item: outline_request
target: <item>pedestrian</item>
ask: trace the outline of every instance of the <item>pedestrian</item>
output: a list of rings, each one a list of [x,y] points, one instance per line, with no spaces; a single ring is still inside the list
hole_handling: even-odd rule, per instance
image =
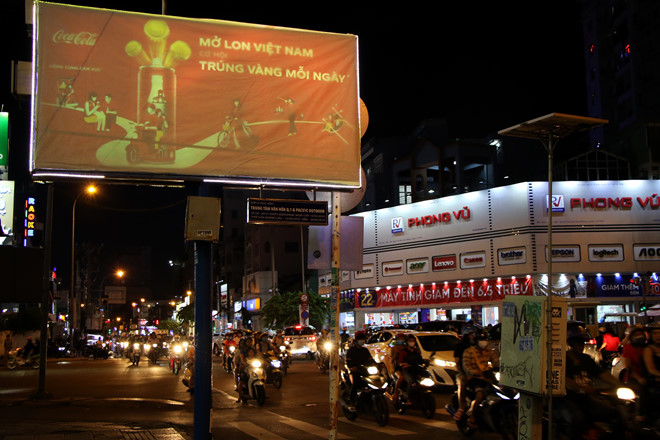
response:
[[[577,293],[577,289],[576,284],[574,279],[570,279],[569,284],[569,297],[572,298],[576,298]]]

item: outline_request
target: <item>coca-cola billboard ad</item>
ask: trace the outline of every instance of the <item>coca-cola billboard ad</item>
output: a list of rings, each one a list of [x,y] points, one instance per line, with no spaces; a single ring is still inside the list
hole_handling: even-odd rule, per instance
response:
[[[33,114],[31,169],[34,173],[61,171],[71,172],[94,171],[110,176],[149,175],[293,180],[343,186],[360,186],[360,136],[356,35],[325,33],[212,20],[198,20],[37,2],[35,75],[36,90]]]
[[[356,308],[375,307],[391,307],[408,306],[412,307],[431,306],[453,303],[465,303],[495,301],[502,301],[506,295],[533,295],[533,285],[531,277],[525,277],[520,279],[516,278],[504,280],[500,279],[489,279],[481,281],[449,282],[441,284],[428,284],[385,288],[377,290],[365,290],[356,294],[355,303]]]

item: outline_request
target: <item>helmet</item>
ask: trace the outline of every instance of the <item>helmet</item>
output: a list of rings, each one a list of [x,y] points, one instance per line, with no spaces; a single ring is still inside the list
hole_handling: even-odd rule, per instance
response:
[[[472,325],[465,325],[461,331],[461,335],[463,336],[471,334],[474,334],[476,330]]]
[[[489,336],[488,332],[482,331],[478,332],[475,332],[475,340],[480,341],[486,341],[490,339]]]
[[[581,326],[576,326],[569,328],[567,331],[567,339],[568,341],[575,340],[581,340],[585,341],[589,339],[588,335],[585,328]]]
[[[367,336],[365,332],[361,331],[359,331],[355,333],[354,339],[357,340],[366,340]]]

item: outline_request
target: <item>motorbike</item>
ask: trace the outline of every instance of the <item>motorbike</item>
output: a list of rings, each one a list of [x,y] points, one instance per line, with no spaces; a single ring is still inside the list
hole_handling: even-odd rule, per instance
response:
[[[226,373],[230,374],[233,372],[234,366],[234,356],[236,352],[236,348],[238,348],[234,345],[229,345],[227,350],[222,352],[224,352],[224,365],[223,365],[226,372]]]
[[[264,367],[266,375],[265,383],[274,385],[273,386],[277,389],[281,388],[283,375],[281,369],[282,362],[280,360],[275,354],[274,352],[270,351],[265,353],[263,357],[264,361]]]
[[[334,345],[329,341],[325,341],[322,346],[317,350],[316,363],[318,367],[322,374],[325,374],[329,370],[330,366],[330,351]]]
[[[595,440],[604,439],[625,439],[658,438],[652,431],[635,423],[636,412],[635,408],[637,397],[635,393],[632,389],[624,387],[612,388],[599,389],[590,397],[596,402],[614,410],[617,415],[611,414],[606,420],[589,421],[584,428],[583,437]],[[566,420],[562,420],[561,416],[553,417],[553,424],[559,432],[564,435],[569,435],[570,421]]]
[[[281,369],[284,375],[287,375],[288,368],[291,364],[293,359],[292,359],[290,351],[291,350],[289,345],[285,343],[285,344],[279,346],[279,358],[281,362]]]
[[[12,370],[18,367],[39,368],[40,364],[40,358],[38,350],[31,352],[26,359],[23,355],[23,348],[17,348],[9,351],[7,366],[10,370]]]
[[[345,366],[341,374],[340,391],[340,401],[344,415],[350,421],[355,420],[359,414],[372,415],[379,426],[383,426],[387,425],[389,418],[389,412],[387,400],[384,394],[389,384],[387,373],[387,367],[382,363],[378,364],[374,364],[367,366],[362,366],[358,367],[358,373],[361,379],[361,383],[356,395],[354,409],[350,403],[350,397],[351,383],[350,370]]]
[[[188,346],[187,342],[175,342],[170,346],[169,355],[169,364],[171,371],[177,376],[182,366],[182,361],[186,356]]]
[[[399,414],[403,414],[409,409],[419,409],[427,419],[433,418],[436,408],[435,398],[433,394],[434,382],[429,371],[427,370],[428,362],[424,362],[414,371],[412,383],[403,382],[396,401],[393,401],[393,405]],[[394,378],[390,383],[394,385]]]
[[[184,370],[182,382],[187,388],[187,392],[194,393],[194,361],[191,359],[189,359]]]
[[[159,343],[154,343],[156,342],[148,343],[148,342],[144,344],[144,349],[148,358],[151,362],[155,364],[160,356],[161,347]]]
[[[469,425],[467,411],[456,423],[458,429],[464,436],[472,436],[475,432],[479,431],[499,434],[504,439],[516,440],[518,423],[518,404],[520,393],[515,389],[498,385],[494,377],[493,382],[483,390],[484,398],[477,407],[473,409],[475,421],[475,425]],[[445,408],[450,415],[454,416],[460,407],[458,399],[458,391],[456,391]],[[476,396],[475,390],[468,385],[465,390],[466,406],[470,407]]]
[[[93,359],[108,359],[110,352],[108,348],[108,344],[104,342],[100,345],[95,345],[92,349],[92,355]]]
[[[130,347],[128,350],[128,358],[132,365],[137,366],[139,365],[140,360],[143,348],[143,344],[138,342],[134,342],[131,349]]]
[[[252,399],[256,400],[258,405],[262,407],[265,402],[266,398],[265,386],[266,374],[263,361],[257,358],[252,358],[248,360],[248,366],[245,368],[246,376],[241,378],[242,394],[242,402],[247,403],[248,399]]]

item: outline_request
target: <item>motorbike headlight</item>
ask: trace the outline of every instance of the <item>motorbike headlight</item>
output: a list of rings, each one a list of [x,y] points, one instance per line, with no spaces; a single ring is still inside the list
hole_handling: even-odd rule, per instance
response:
[[[154,343],[151,345],[155,348],[157,348],[158,344]]]
[[[148,350],[152,347],[148,344],[144,344],[144,350],[146,351],[150,351]]]
[[[167,348],[168,346],[168,344],[164,342],[163,344],[163,348]]]
[[[189,343],[187,342],[183,342],[183,345],[185,349],[187,349],[189,345]]]
[[[494,374],[496,381],[500,382],[501,375],[499,371],[496,371]]]
[[[331,342],[328,342],[324,343],[324,348],[326,351],[330,351],[332,347],[332,343]]]
[[[136,351],[137,350],[140,348],[140,344],[136,343],[134,345],[133,343],[133,347]]]
[[[183,350],[181,346],[177,345],[176,344],[173,348],[175,353],[178,354],[180,354]]]
[[[369,375],[374,375],[378,374],[378,368],[374,366],[370,366],[366,368]]]
[[[447,361],[440,359],[434,359],[434,364],[437,366],[444,367],[442,368],[452,367],[450,368],[456,367],[456,363],[452,361]]]
[[[271,364],[274,368],[278,368],[278,370],[281,366],[281,361],[277,360],[273,360],[272,359]]]
[[[253,360],[251,363],[251,366],[255,368],[260,368],[262,364],[261,361],[257,360]]]
[[[236,349],[236,347],[234,346],[229,346],[229,351],[233,353]]]
[[[286,350],[286,346],[284,345],[280,345],[282,346],[279,346],[280,351],[284,351]]]
[[[434,386],[434,383],[432,379],[430,378],[425,378],[420,381],[420,385],[428,387],[430,387]]]
[[[634,400],[636,397],[635,393],[632,389],[623,387],[617,389],[616,393],[618,398],[622,400]]]

